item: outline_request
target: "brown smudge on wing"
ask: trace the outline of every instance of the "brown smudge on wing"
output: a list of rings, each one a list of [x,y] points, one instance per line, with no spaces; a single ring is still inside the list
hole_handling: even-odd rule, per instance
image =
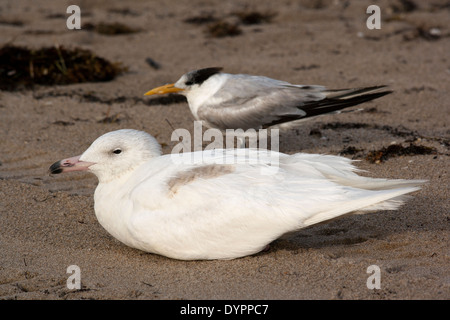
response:
[[[192,182],[198,179],[210,179],[234,172],[235,168],[231,165],[212,164],[200,167],[194,168],[188,171],[184,171],[179,173],[173,177],[167,182],[169,191],[169,196],[172,197],[177,193],[179,188]]]

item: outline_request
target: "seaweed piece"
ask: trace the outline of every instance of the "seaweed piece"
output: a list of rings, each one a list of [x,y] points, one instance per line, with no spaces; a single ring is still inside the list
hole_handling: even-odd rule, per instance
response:
[[[31,88],[35,85],[63,85],[76,83],[109,81],[127,70],[119,63],[112,63],[103,58],[97,56],[88,50],[78,48],[70,49],[62,47],[48,47],[35,50],[22,47],[8,45],[0,48],[0,90],[15,90],[21,88]]]
[[[386,112],[382,111],[384,112],[379,111],[376,107],[371,107],[373,108],[365,109],[361,112],[370,113],[388,113]]]
[[[242,24],[247,25],[259,24],[266,23],[270,23],[272,20],[276,15],[276,13],[272,12],[266,12],[262,13],[257,11],[240,11],[236,12],[233,12],[233,15],[237,16]]]
[[[133,11],[128,8],[113,8],[108,10],[109,13],[120,14],[126,16],[126,15],[135,16],[139,16],[140,14],[140,13]]]
[[[191,24],[200,25],[212,23],[218,21],[218,19],[211,14],[205,14],[197,16],[196,16],[185,19],[183,22]]]
[[[320,66],[316,64],[311,64],[309,65],[303,65],[299,67],[294,67],[293,70],[298,71],[310,70],[313,69],[320,68]]]
[[[337,130],[342,129],[346,130],[351,129],[369,129],[386,131],[392,135],[401,137],[410,136],[417,136],[417,133],[409,130],[401,125],[399,128],[394,128],[390,126],[384,125],[382,126],[374,124],[358,123],[349,123],[333,122],[331,123],[322,124],[318,129],[328,129]]]
[[[54,121],[52,124],[64,126],[74,125],[75,123],[68,121],[60,120],[56,120],[58,121]]]
[[[322,134],[320,130],[316,128],[312,128],[314,129],[311,129],[309,135],[312,136],[322,137]]]
[[[24,25],[23,21],[22,21],[15,19],[0,19],[0,25],[7,25],[11,26],[20,27]]]
[[[418,7],[417,4],[410,0],[401,0],[397,2],[399,3],[395,3],[390,6],[391,10],[395,13],[407,13],[415,11]]]
[[[370,126],[369,124],[363,123],[348,123],[334,122],[332,123],[328,123],[321,125],[320,129],[334,129],[332,130],[341,129],[354,129],[369,128]]]
[[[51,30],[27,30],[23,33],[29,35],[44,35],[55,34],[55,31]]]
[[[145,60],[146,63],[151,67],[156,70],[157,70],[161,68],[161,64],[157,62],[153,59],[149,57],[148,56]]]
[[[50,13],[45,16],[46,19],[67,19],[67,16],[65,14],[61,13]]]
[[[367,160],[372,163],[380,163],[387,160],[388,158],[400,156],[423,155],[433,154],[437,154],[437,150],[434,148],[420,145],[416,145],[411,142],[408,147],[404,147],[400,144],[394,144],[376,151],[372,151],[367,154],[366,159]]]
[[[101,119],[96,122],[98,123],[109,124],[114,123],[118,123],[122,120],[119,118],[120,114],[121,113],[117,113],[109,116],[108,115]]]
[[[343,149],[338,153],[341,155],[354,155],[362,151],[363,151],[363,149],[359,149],[353,146],[349,146]]]
[[[229,23],[225,21],[219,21],[217,22],[209,25],[206,31],[210,36],[218,38],[229,36],[236,36],[241,34],[242,32],[238,25]]]
[[[324,9],[330,6],[331,1],[321,0],[311,0],[307,1],[302,1],[301,5],[306,8],[311,9],[316,9],[314,10],[320,9]]]
[[[116,22],[114,23],[104,23],[102,22],[96,25],[95,25],[91,23],[87,23],[83,25],[82,29],[88,30],[89,31],[93,31],[100,34],[107,35],[115,35],[130,34],[135,33],[140,31],[139,29],[133,28],[130,27],[121,23]]]

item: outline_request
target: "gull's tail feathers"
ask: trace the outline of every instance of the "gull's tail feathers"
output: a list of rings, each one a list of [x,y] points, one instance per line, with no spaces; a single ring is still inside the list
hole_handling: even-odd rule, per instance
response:
[[[406,194],[418,191],[421,187],[411,187],[407,188],[403,188],[390,190],[374,190],[366,192],[365,195],[353,200],[338,205],[336,204],[331,210],[323,211],[307,219],[303,222],[304,226],[308,226],[329,220],[351,213],[362,214],[370,211],[383,210],[397,210],[402,205],[408,197]]]

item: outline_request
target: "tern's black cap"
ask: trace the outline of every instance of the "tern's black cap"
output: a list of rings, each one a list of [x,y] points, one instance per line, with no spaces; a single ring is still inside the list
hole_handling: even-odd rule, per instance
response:
[[[219,73],[220,73],[223,68],[219,67],[210,67],[212,68],[207,68],[195,70],[188,73],[187,74],[187,79],[185,84],[188,85],[201,84],[213,75]]]

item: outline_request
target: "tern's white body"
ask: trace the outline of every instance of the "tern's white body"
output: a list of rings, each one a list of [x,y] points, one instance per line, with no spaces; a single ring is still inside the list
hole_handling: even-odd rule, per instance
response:
[[[192,113],[197,120],[203,120],[199,118],[198,112],[201,107],[206,104],[209,104],[217,106],[221,105],[226,98],[222,93],[217,94],[230,78],[232,76],[228,74],[221,74],[220,76],[216,76],[209,79],[200,87],[195,90],[190,91],[186,93],[186,97],[188,101],[189,107]]]
[[[399,207],[402,195],[418,190],[419,181],[375,179],[358,176],[350,160],[342,157],[308,154],[289,155],[246,149],[213,150],[201,152],[203,159],[200,163],[174,161],[171,155],[160,155],[159,146],[151,136],[143,132],[132,130],[119,130],[104,135],[96,140],[80,157],[80,167],[85,168],[82,163],[89,163],[89,170],[98,176],[99,184],[95,192],[95,212],[101,225],[117,239],[131,247],[177,259],[230,259],[258,253],[268,244],[284,234],[349,213],[360,213],[376,210],[393,210]],[[70,164],[68,160],[62,162],[73,172],[78,164]],[[61,161],[51,166],[56,171]]]

